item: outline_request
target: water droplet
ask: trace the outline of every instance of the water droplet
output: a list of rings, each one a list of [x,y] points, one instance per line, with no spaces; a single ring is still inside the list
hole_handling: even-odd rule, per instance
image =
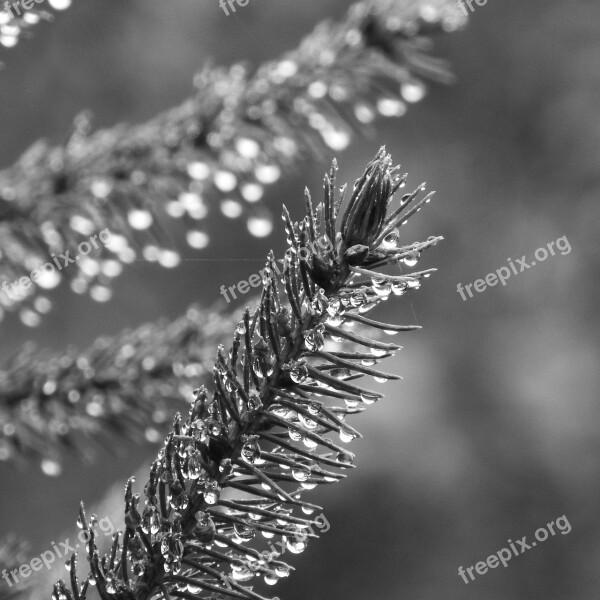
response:
[[[253,463],[260,455],[260,449],[258,443],[256,439],[252,439],[244,444],[241,450],[241,455],[242,459],[249,463]]]
[[[352,464],[353,460],[352,455],[343,453],[339,453],[337,456],[337,461],[343,464]]]
[[[107,259],[102,262],[101,267],[102,272],[105,276],[110,278],[114,278],[118,276],[122,273],[123,268],[121,264],[118,260],[112,259]]]
[[[36,311],[42,314],[46,314],[51,310],[52,306],[52,302],[47,298],[43,296],[38,296],[34,301],[33,305]],[[0,321],[2,317],[2,313],[0,309]]]
[[[426,87],[421,81],[415,80],[410,82],[406,82],[402,84],[400,89],[402,96],[407,102],[414,103],[418,102],[423,99],[426,94]]]
[[[321,408],[318,404],[314,403],[311,403],[307,405],[308,412],[313,415],[315,416],[319,414],[321,412]]]
[[[361,398],[364,404],[370,405],[376,402],[378,398],[375,396],[371,396],[363,393],[362,395],[361,393]]]
[[[294,429],[288,429],[288,434],[291,440],[296,441],[300,441],[302,438],[302,434],[298,431]]]
[[[0,439],[0,461],[6,461],[11,458],[13,454],[13,450],[9,442],[3,439]],[[5,429],[4,433],[6,434],[6,425],[4,429]]]
[[[334,317],[338,315],[342,307],[342,304],[339,298],[333,298],[329,303],[326,310],[331,317]]]
[[[65,10],[69,8],[71,6],[72,0],[49,0],[49,2],[50,6],[56,10]]]
[[[386,351],[382,349],[374,348],[370,348],[370,352],[376,357],[381,357],[385,355],[386,353]]]
[[[134,209],[128,212],[128,221],[132,228],[138,230],[143,230],[148,229],[152,225],[153,221],[153,217],[151,213],[147,210],[143,209]]]
[[[261,216],[257,215],[249,217],[247,223],[247,227],[250,233],[254,236],[260,238],[268,236],[272,232],[273,226],[272,219],[270,215],[263,215]]]
[[[245,524],[235,523],[234,526],[234,532],[240,539],[244,544],[252,540],[255,536],[256,532],[254,528],[250,526]]]
[[[302,383],[307,380],[308,374],[308,368],[304,365],[298,365],[290,370],[290,377],[293,382],[298,383]]]
[[[364,104],[359,104],[354,107],[354,112],[357,119],[361,122],[367,124],[373,122],[375,115],[373,110],[368,106]]]
[[[219,500],[220,496],[220,490],[219,486],[215,483],[213,483],[208,485],[204,494],[204,499],[207,504],[212,505],[216,504]]]
[[[72,230],[85,236],[88,236],[94,233],[95,227],[93,222],[89,219],[81,215],[73,215],[69,221],[69,225]]]
[[[311,419],[300,413],[298,413],[298,418],[301,424],[308,430],[313,430],[317,428],[317,422],[312,419]]]
[[[185,213],[185,209],[179,201],[168,201],[165,206],[165,210],[169,216],[175,218],[179,218],[183,217]]]
[[[400,296],[404,294],[407,288],[407,286],[406,282],[401,281],[397,281],[392,283],[392,291],[395,295]]]
[[[354,438],[355,437],[353,433],[348,432],[344,430],[340,430],[339,435],[341,441],[345,443],[347,443],[351,442]]]
[[[403,259],[403,261],[407,267],[413,267],[417,264],[420,257],[420,253],[417,251],[415,251],[410,254]]]
[[[391,285],[390,281],[385,279],[379,278],[372,278],[372,288],[375,293],[381,297],[389,296],[391,289]]]
[[[197,219],[203,219],[208,213],[208,209],[200,195],[194,192],[184,192],[179,195],[179,203],[192,218]]]
[[[286,545],[289,551],[295,554],[298,554],[304,551],[306,547],[306,545],[304,541],[293,539],[288,540]]]
[[[317,99],[322,98],[327,95],[328,89],[327,85],[321,81],[313,81],[308,87],[308,94],[313,98]]]
[[[185,473],[187,477],[191,480],[195,481],[200,477],[202,470],[202,466],[201,453],[193,448],[187,452],[187,457],[185,465]]]
[[[253,361],[253,370],[258,379],[264,379],[265,376],[263,370],[264,364],[262,360],[258,357],[255,357]]]
[[[205,248],[208,244],[210,239],[207,233],[201,231],[193,230],[186,233],[186,240],[189,246],[196,249],[200,249]]]
[[[318,351],[323,347],[324,343],[323,326],[321,326],[314,329],[305,331],[303,335],[304,335],[305,345],[307,349],[312,352]]]
[[[382,116],[387,117],[401,117],[406,113],[407,109],[405,104],[398,99],[390,98],[381,98],[377,103],[377,109]]]
[[[240,567],[232,566],[232,577],[234,580],[243,582],[248,581],[254,577],[254,573],[245,567]]]
[[[280,178],[281,174],[281,169],[276,165],[258,165],[255,169],[255,175],[257,179],[260,183],[267,184],[273,184]]]
[[[301,482],[306,481],[310,476],[310,470],[304,467],[300,467],[296,468],[292,468],[292,474],[295,480]]]
[[[330,371],[330,375],[335,378],[340,380],[344,380],[352,374],[348,368],[337,368]]]
[[[160,523],[158,515],[155,507],[151,506],[145,508],[143,513],[141,527],[144,533],[153,535],[159,532],[160,527]]]
[[[222,170],[220,170],[215,173],[214,178],[214,182],[217,188],[223,192],[227,193],[232,191],[236,188],[237,184],[237,178],[233,172]]]
[[[385,236],[381,244],[382,249],[387,250],[392,250],[397,248],[400,236],[398,229],[394,229],[389,233]]]
[[[294,76],[298,72],[298,67],[297,63],[291,60],[285,59],[287,60],[283,60],[277,64],[274,70],[277,76],[287,78]]]
[[[100,285],[93,285],[90,289],[89,293],[91,298],[95,301],[100,302],[104,302],[109,301],[112,296],[112,291],[108,287]]]
[[[245,158],[252,159],[256,158],[260,152],[260,145],[256,140],[248,138],[242,137],[237,139],[235,145],[237,150],[239,154]]]
[[[31,327],[35,327],[39,326],[41,322],[41,318],[39,314],[27,308],[19,310],[19,318],[26,326]]]
[[[221,201],[220,207],[222,214],[228,218],[236,218],[240,216],[243,211],[242,204],[236,200],[230,199],[225,199]]]
[[[363,305],[358,308],[358,312],[362,314],[368,312],[377,305],[377,302],[370,302]],[[386,296],[382,298],[384,300],[388,297]]]
[[[313,440],[314,439],[308,437],[304,437],[302,441],[305,446],[310,449],[313,449],[317,447],[317,442]]]
[[[42,470],[45,475],[53,477],[59,476],[62,472],[62,466],[56,461],[48,458],[42,460],[40,465]]]
[[[100,263],[96,260],[92,258],[85,256],[81,256],[77,264],[82,273],[90,278],[96,277],[100,271]]]
[[[257,183],[245,183],[241,188],[240,192],[242,196],[247,202],[252,203],[258,202],[262,197],[264,193],[264,189],[263,186]]]
[[[41,287],[45,289],[53,289],[60,283],[61,279],[61,274],[54,270],[43,269],[40,276],[36,278],[36,283]],[[51,265],[52,267],[52,263],[45,263]]]
[[[290,571],[288,567],[281,565],[279,565],[275,567],[275,572],[277,576],[281,578],[289,576]]]
[[[360,306],[363,303],[364,299],[363,295],[359,294],[355,294],[350,298],[350,302],[351,306],[356,307]],[[377,279],[378,282],[381,279]]]
[[[90,190],[95,197],[100,199],[104,199],[108,197],[113,189],[113,185],[111,180],[107,178],[103,177],[96,177],[92,182],[90,186]]]
[[[198,161],[187,164],[189,165],[187,167],[188,174],[192,179],[199,180],[204,180],[210,175],[211,171],[209,165],[204,162]]]
[[[40,20],[40,16],[36,13],[26,13],[23,17],[24,21],[28,23],[33,25],[37,24]]]
[[[202,591],[202,587],[199,585],[189,582],[188,582],[186,588],[187,586],[187,591],[191,594],[195,595],[200,593]]]
[[[321,130],[321,134],[326,144],[333,150],[339,152],[345,150],[350,143],[351,139],[350,133],[344,130],[335,128],[331,126]]]

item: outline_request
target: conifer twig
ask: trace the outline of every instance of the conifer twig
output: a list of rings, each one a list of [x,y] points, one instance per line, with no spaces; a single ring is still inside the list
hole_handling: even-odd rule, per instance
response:
[[[93,457],[95,440],[104,443],[109,435],[136,439],[144,437],[149,441],[159,441],[167,423],[171,420],[177,409],[185,407],[189,396],[200,381],[207,381],[211,373],[214,347],[223,330],[232,326],[232,317],[220,312],[220,308],[208,309],[191,306],[184,315],[174,320],[163,319],[114,336],[99,339],[85,352],[70,351],[61,353],[39,352],[28,346],[11,359],[0,373],[0,460],[37,460],[46,474],[56,475],[60,474],[61,449],[74,451],[85,459]]]
[[[79,243],[92,234],[108,229],[112,234],[111,243],[65,269],[13,295],[0,291],[0,311],[18,309],[22,320],[33,327],[49,309],[50,300],[37,294],[67,278],[73,290],[103,302],[110,297],[111,280],[121,272],[121,263],[130,263],[138,256],[174,268],[181,258],[168,233],[170,218],[182,219],[188,245],[197,250],[207,246],[209,237],[200,224],[210,208],[218,204],[225,215],[232,218],[245,214],[251,234],[263,237],[271,231],[271,216],[261,202],[265,187],[278,181],[283,170],[290,171],[303,157],[322,158],[332,150],[339,152],[348,145],[355,130],[367,129],[377,116],[398,117],[405,113],[407,105],[425,96],[425,81],[448,81],[446,63],[429,56],[429,34],[455,30],[465,19],[453,0],[366,0],[353,5],[345,18],[337,23],[323,22],[294,51],[263,65],[253,74],[239,64],[227,69],[205,67],[195,78],[196,93],[184,103],[139,126],[120,125],[93,133],[89,116],[83,113],[76,120],[66,143],[53,147],[43,140],[36,143],[11,167],[0,172],[0,283],[16,281],[66,249],[74,254]]]
[[[53,600],[86,600],[85,586],[93,582],[102,600],[144,600],[152,598],[234,598],[242,600],[260,600],[264,598],[251,584],[262,577],[268,585],[289,574],[291,567],[267,551],[257,532],[267,533],[267,539],[278,539],[290,554],[303,552],[320,507],[303,499],[304,491],[339,480],[343,471],[353,467],[353,456],[344,446],[358,435],[346,422],[347,416],[361,411],[382,396],[353,382],[367,371],[381,381],[390,377],[375,367],[382,357],[392,355],[400,346],[353,333],[348,328],[359,318],[364,326],[396,333],[404,328],[361,317],[392,295],[401,296],[417,289],[430,271],[411,272],[399,277],[382,270],[370,275],[374,264],[415,266],[418,252],[436,244],[441,238],[431,237],[421,245],[402,245],[394,216],[389,215],[389,203],[405,181],[382,148],[353,188],[349,204],[340,223],[335,161],[325,180],[325,201],[315,208],[309,199],[306,217],[299,222],[287,224],[288,245],[281,282],[267,262],[260,303],[254,311],[246,310],[235,331],[231,353],[219,346],[214,366],[212,394],[205,386],[197,390],[187,420],[178,415],[152,467],[144,491],[144,508],[129,479],[125,492],[125,531],[122,541],[116,535],[112,555],[121,557],[120,563],[98,555],[92,532],[86,555],[91,571],[81,586],[72,564],[70,587],[61,580],[54,587]],[[314,242],[327,232],[335,238],[334,248],[326,251]],[[78,524],[89,531],[82,507]],[[331,398],[343,398],[344,406],[331,406]],[[295,248],[313,248],[302,256]],[[356,342],[364,349],[355,353]]]
[[[53,16],[50,12],[44,9],[40,9],[34,5],[29,10],[25,10],[16,3],[17,7],[11,6],[11,2],[3,2],[0,6],[0,47],[11,48],[15,46],[22,37],[29,35],[31,29],[40,22],[52,20]],[[3,65],[0,62],[0,69]]]

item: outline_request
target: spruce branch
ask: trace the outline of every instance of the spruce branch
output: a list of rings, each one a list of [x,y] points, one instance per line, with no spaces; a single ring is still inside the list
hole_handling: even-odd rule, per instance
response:
[[[26,10],[20,7],[18,11],[8,3],[0,7],[0,46],[7,48],[11,48],[15,46],[22,37],[27,37],[34,26],[43,21],[48,21],[52,20],[53,16],[49,11],[33,6],[30,10]],[[3,65],[0,62],[0,69]]]
[[[0,293],[0,311],[18,309],[23,322],[34,327],[52,305],[40,292],[66,279],[76,293],[89,293],[94,300],[105,301],[111,296],[111,280],[139,255],[169,268],[178,265],[181,250],[169,238],[170,219],[181,219],[189,247],[199,250],[208,244],[208,235],[199,224],[216,204],[226,216],[232,218],[245,214],[251,234],[264,237],[271,231],[271,215],[261,201],[265,188],[307,158],[323,159],[331,150],[339,151],[348,146],[354,131],[368,129],[377,116],[398,117],[405,113],[407,103],[417,102],[425,95],[426,81],[449,81],[446,63],[429,55],[429,35],[456,29],[465,19],[453,0],[370,0],[354,4],[343,21],[322,23],[294,51],[263,65],[253,74],[239,63],[228,69],[206,67],[195,77],[195,94],[180,105],[139,126],[120,125],[93,133],[89,114],[79,115],[65,143],[54,147],[39,140],[11,167],[0,172],[0,281],[15,282],[68,249],[73,257],[80,242],[107,228],[112,234],[111,241],[64,270],[49,272],[19,294]]]
[[[236,329],[229,354],[219,345],[214,365],[212,394],[205,386],[197,390],[186,420],[179,415],[151,467],[142,509],[140,495],[134,493],[132,478],[125,487],[125,534],[116,536],[110,557],[100,557],[82,505],[78,524],[91,533],[86,555],[91,573],[80,583],[72,560],[70,586],[61,580],[54,585],[53,600],[85,600],[87,586],[94,584],[102,600],[144,600],[152,598],[233,598],[243,600],[264,600],[251,583],[262,577],[268,585],[289,574],[292,568],[266,547],[268,540],[279,540],[287,553],[302,553],[309,538],[315,537],[320,507],[303,499],[304,491],[342,479],[355,458],[344,446],[360,434],[345,421],[383,395],[354,383],[368,373],[383,381],[392,377],[376,368],[381,359],[393,355],[401,346],[373,339],[380,329],[392,334],[416,328],[384,323],[363,316],[391,296],[414,292],[431,270],[389,274],[389,268],[402,265],[415,266],[421,252],[442,239],[434,236],[419,244],[400,245],[400,230],[417,194],[404,194],[397,211],[388,214],[393,195],[405,185],[405,178],[382,147],[353,188],[349,204],[340,223],[338,212],[343,199],[338,194],[335,160],[325,179],[325,200],[315,207],[308,194],[306,217],[293,224],[286,209],[283,214],[288,241],[282,276],[276,276],[271,253],[264,272],[261,300],[254,311],[246,310]],[[332,234],[335,244],[323,247],[315,243],[322,236]],[[351,332],[355,322],[374,332],[367,336]],[[332,406],[329,399],[344,399],[343,406]],[[299,253],[297,248],[311,248],[311,252]]]
[[[107,436],[134,439],[145,438],[149,441],[159,441],[176,411],[185,407],[189,396],[200,381],[207,381],[211,373],[214,348],[223,331],[231,327],[233,319],[216,308],[207,310],[193,305],[180,317],[173,320],[163,319],[111,337],[100,338],[85,352],[70,351],[59,353],[36,351],[34,347],[27,347],[11,359],[0,373],[0,461],[36,460],[47,475],[59,475],[63,449],[91,460],[95,450],[94,442],[105,443]]]

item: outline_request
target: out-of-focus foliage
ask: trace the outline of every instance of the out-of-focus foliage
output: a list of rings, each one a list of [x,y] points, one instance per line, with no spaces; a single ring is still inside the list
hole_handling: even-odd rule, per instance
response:
[[[194,78],[194,93],[185,101],[139,126],[119,125],[93,132],[89,115],[79,114],[63,144],[52,146],[42,139],[30,147],[11,168],[0,171],[0,282],[0,312],[18,309],[22,322],[35,327],[53,304],[41,293],[68,279],[72,290],[102,303],[111,299],[112,280],[139,257],[172,269],[182,261],[169,232],[172,218],[182,221],[186,246],[196,251],[208,247],[211,234],[201,223],[214,205],[229,219],[246,215],[249,234],[266,238],[273,228],[271,215],[262,202],[265,188],[279,180],[282,171],[298,170],[302,158],[322,158],[330,149],[338,152],[347,148],[355,130],[366,130],[378,116],[397,117],[407,112],[407,104],[419,102],[426,94],[426,81],[449,81],[446,63],[427,54],[431,34],[456,31],[466,20],[451,0],[363,0],[352,5],[346,17],[338,22],[322,22],[297,48],[262,64],[253,74],[241,62],[227,69],[204,66]]]

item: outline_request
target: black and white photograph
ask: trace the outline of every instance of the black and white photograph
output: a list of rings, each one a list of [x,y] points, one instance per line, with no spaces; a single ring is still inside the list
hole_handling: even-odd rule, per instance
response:
[[[0,600],[599,600],[600,588],[600,2],[589,0],[0,0]]]

